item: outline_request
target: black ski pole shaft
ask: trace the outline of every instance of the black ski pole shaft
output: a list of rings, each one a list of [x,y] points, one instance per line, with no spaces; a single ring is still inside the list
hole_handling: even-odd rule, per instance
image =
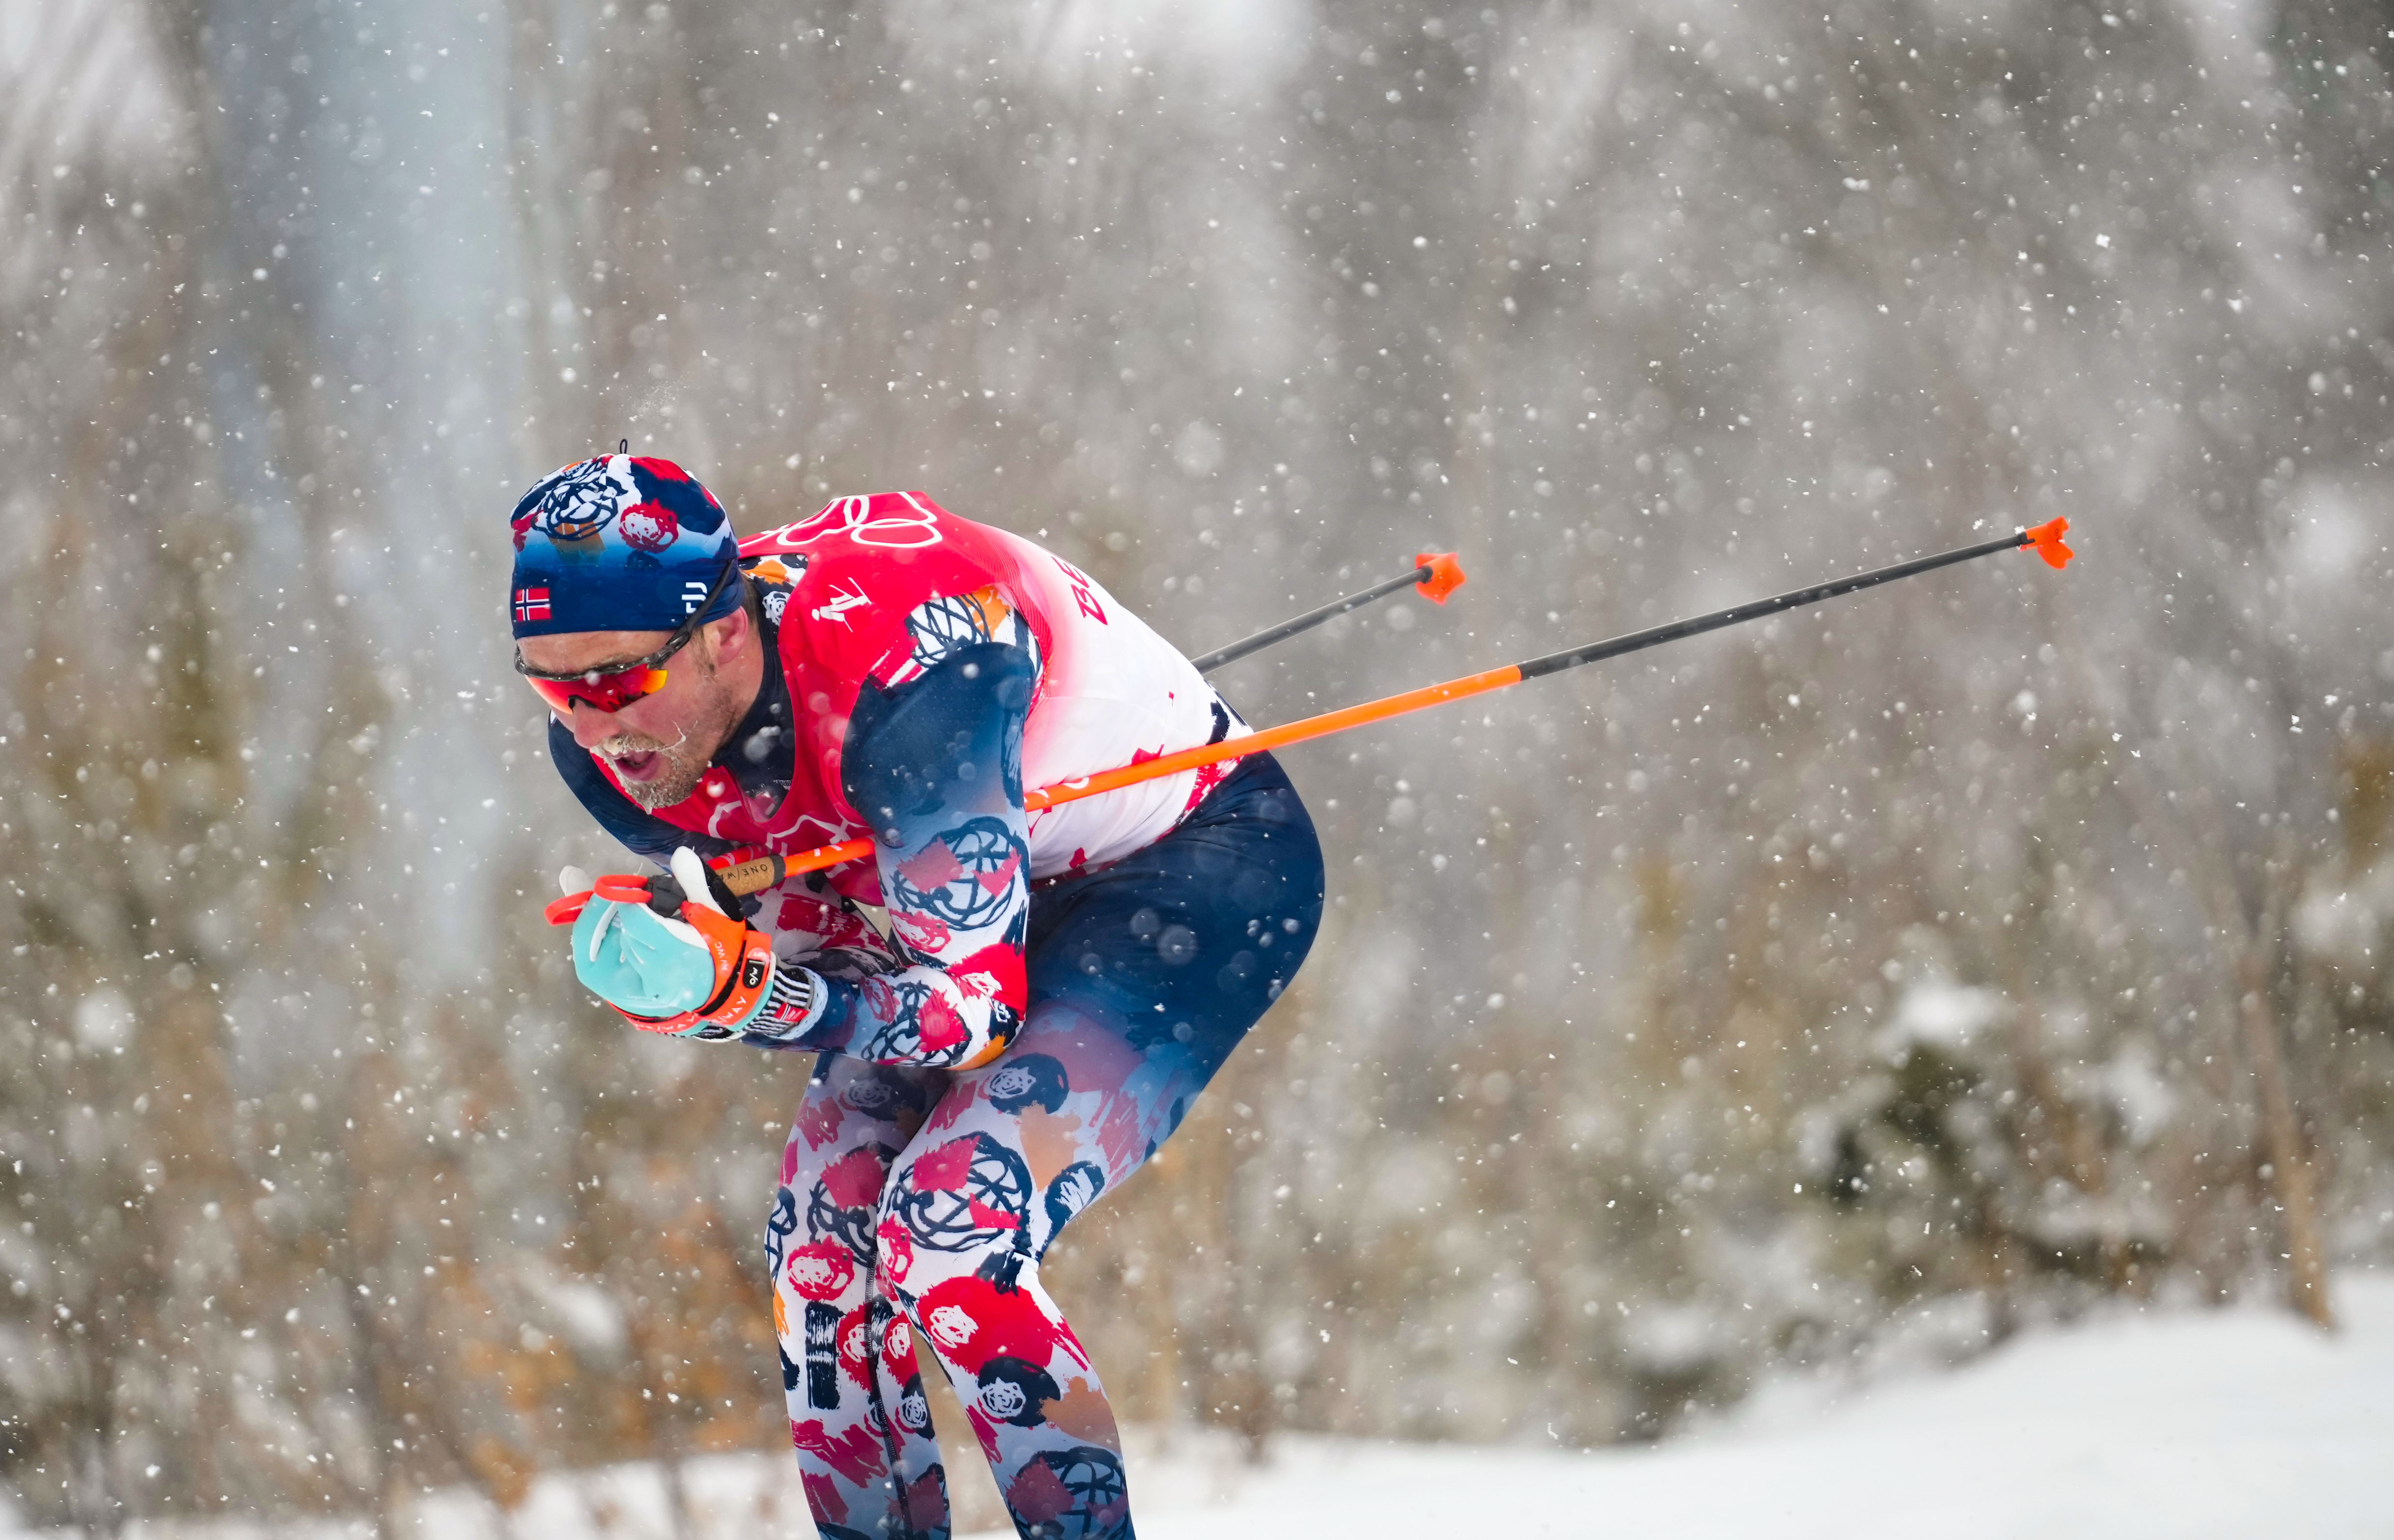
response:
[[[1194,660],[1195,667],[1203,674],[1296,635],[1389,594],[1414,586],[1439,604],[1466,579],[1454,553],[1423,553],[1412,570],[1342,599],[1283,622]]]
[[[1970,546],[1804,587],[1776,596],[1532,659],[1518,665],[1521,678],[1534,678],[1626,654],[1678,639],[1835,599],[1857,591],[2006,550],[2033,546],[2051,566],[2062,567],[2072,553],[2060,542],[2069,523],[2064,518],[2046,524]]]

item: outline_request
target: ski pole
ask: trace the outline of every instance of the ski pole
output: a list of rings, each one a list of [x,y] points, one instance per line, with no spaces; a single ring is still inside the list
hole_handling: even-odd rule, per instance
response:
[[[1233,759],[1506,687],[1516,683],[1805,606],[2001,551],[2031,547],[2053,568],[2063,568],[2074,554],[2061,542],[2069,524],[2064,517],[2013,534],[1853,575],[1422,688],[1031,791],[1024,797],[1026,810],[1036,810],[1223,760]],[[744,896],[766,889],[791,875],[868,858],[875,848],[870,838],[859,838],[789,855],[767,854],[729,862],[718,869],[733,893]],[[553,901],[546,912],[553,924],[571,923],[591,895],[585,891]]]
[[[1193,661],[1200,673],[1207,672],[1297,634],[1402,588],[1417,586],[1431,601],[1443,605],[1448,596],[1467,580],[1454,552],[1418,554],[1414,569],[1338,600],[1283,622]]]

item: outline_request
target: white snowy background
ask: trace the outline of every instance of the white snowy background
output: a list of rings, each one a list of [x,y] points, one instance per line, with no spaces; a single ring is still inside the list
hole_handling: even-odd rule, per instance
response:
[[[1670,1501],[1676,1525],[1910,1527],[2069,1533],[2045,1496],[2112,1533],[2368,1533],[2351,1471],[2385,1464],[2383,1267],[2394,1254],[2394,609],[2387,605],[2394,35],[2350,0],[2146,0],[2120,7],[1848,0],[1822,8],[1611,0],[53,0],[0,10],[0,1477],[24,1525],[443,1523],[611,1501],[692,1534],[727,1483],[787,1481],[756,1241],[803,1064],[633,1041],[581,998],[536,909],[557,865],[613,861],[546,766],[536,704],[507,674],[503,515],[533,478],[623,438],[691,467],[754,529],[838,494],[903,485],[1046,540],[1194,651],[1450,548],[1472,579],[1444,608],[1394,599],[1219,676],[1251,719],[1277,721],[2062,515],[2082,558],[2067,573],[2013,556],[1287,754],[1332,852],[1333,910],[1312,963],[1150,1171],[1076,1226],[1049,1278],[1152,1454],[1134,1467],[1143,1523],[1262,1527],[1278,1481],[1469,1533],[1450,1472],[1503,1472],[1537,1520]],[[1871,1389],[1774,1422],[1788,1384]]]

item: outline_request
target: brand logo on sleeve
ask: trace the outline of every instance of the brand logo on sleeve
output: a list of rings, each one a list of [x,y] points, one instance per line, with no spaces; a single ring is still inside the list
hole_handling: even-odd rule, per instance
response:
[[[871,603],[868,596],[862,591],[843,592],[835,587],[829,596],[829,601],[810,612],[814,619],[837,621],[846,625],[846,611]]]

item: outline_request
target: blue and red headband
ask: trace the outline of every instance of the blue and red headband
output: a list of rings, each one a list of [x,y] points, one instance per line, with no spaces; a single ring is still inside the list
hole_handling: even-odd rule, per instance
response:
[[[516,638],[583,631],[674,630],[699,610],[737,552],[736,538],[722,507],[697,480],[668,460],[617,454],[568,466],[537,482],[516,506],[511,520],[515,554],[509,607]],[[731,613],[741,604],[741,584],[725,584],[701,620],[711,621]]]

